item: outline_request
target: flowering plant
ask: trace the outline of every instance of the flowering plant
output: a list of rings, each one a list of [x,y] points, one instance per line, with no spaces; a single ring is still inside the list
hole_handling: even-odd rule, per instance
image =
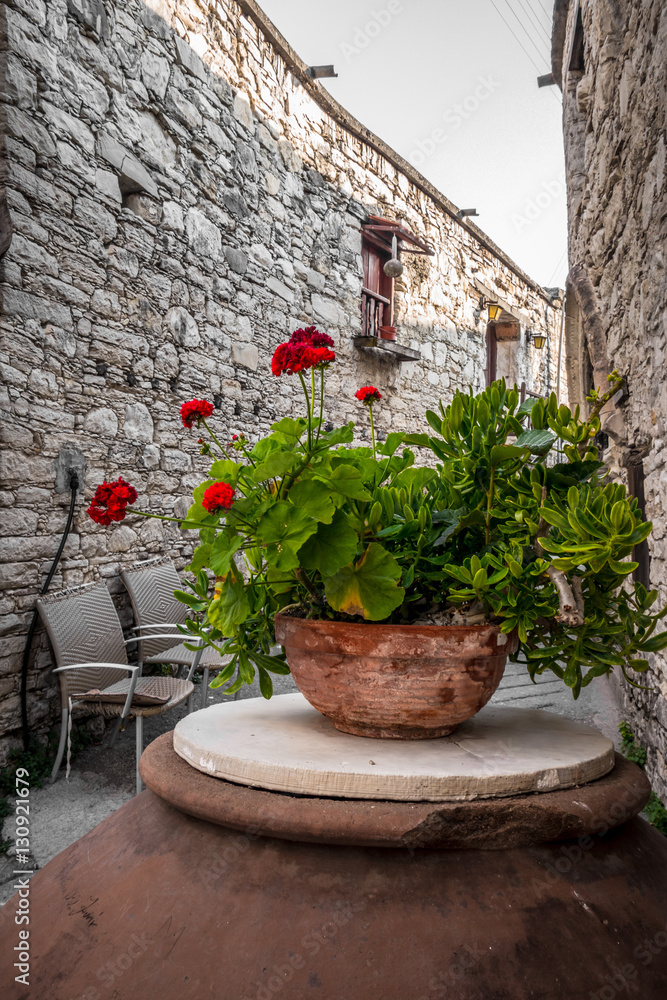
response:
[[[577,693],[594,677],[618,666],[643,672],[649,665],[641,654],[667,647],[667,633],[654,635],[656,624],[667,612],[649,613],[657,593],[623,586],[636,564],[624,560],[651,531],[623,486],[607,483],[592,440],[600,427],[599,412],[621,384],[614,373],[608,393],[591,395],[592,414],[585,420],[552,397],[519,403],[518,392],[498,380],[478,396],[457,392],[449,405],[426,414],[431,434],[391,433],[378,445],[371,419],[383,395],[373,386],[363,386],[354,395],[370,412],[372,447],[353,445],[354,423],[326,431],[323,423],[326,371],[335,361],[332,339],[309,326],[276,348],[271,367],[276,377],[298,377],[304,395],[305,417],[285,417],[272,425],[270,434],[251,445],[242,434],[223,447],[207,425],[210,404],[194,400],[182,408],[183,422],[203,424],[212,438],[201,453],[218,451],[205,481],[197,488],[182,527],[199,531],[199,541],[189,568],[194,577],[190,592],[175,592],[191,609],[186,631],[232,658],[212,683],[231,693],[258,674],[262,694],[271,697],[271,672],[288,673],[283,657],[271,655],[274,613],[282,609],[313,618],[431,624],[477,624],[494,620],[504,632],[517,632],[532,676],[550,668]],[[121,479],[98,488],[90,512],[103,525],[122,518],[137,494]],[[430,453],[432,465],[416,466],[414,448]],[[555,450],[556,464],[546,461]]]

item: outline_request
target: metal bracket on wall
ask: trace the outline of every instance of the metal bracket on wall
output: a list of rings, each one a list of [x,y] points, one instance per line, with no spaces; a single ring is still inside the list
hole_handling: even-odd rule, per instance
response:
[[[386,340],[377,337],[369,336],[352,338],[356,347],[361,349],[370,348],[374,348],[389,354],[398,360],[403,361],[415,361],[420,360],[421,356],[420,351],[401,345],[394,341]]]

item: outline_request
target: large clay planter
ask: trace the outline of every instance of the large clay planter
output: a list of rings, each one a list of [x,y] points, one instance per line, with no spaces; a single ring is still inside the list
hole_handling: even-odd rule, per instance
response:
[[[276,640],[283,645],[295,683],[307,700],[342,732],[368,737],[402,739],[438,738],[450,734],[457,725],[476,714],[491,698],[502,678],[508,654],[517,648],[517,637],[503,635],[495,625],[465,626],[429,626],[344,623],[301,619],[280,613],[275,618]]]

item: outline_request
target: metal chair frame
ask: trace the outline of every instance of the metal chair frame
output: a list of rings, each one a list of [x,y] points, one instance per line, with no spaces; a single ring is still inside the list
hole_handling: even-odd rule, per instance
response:
[[[162,556],[138,562],[121,571],[121,578],[130,596],[135,618],[139,624],[132,631],[145,634],[139,636],[140,642],[139,660],[143,663],[172,662],[188,667],[187,679],[191,680],[196,670],[202,666],[202,688],[199,707],[204,708],[206,704],[210,672],[222,669],[231,658],[222,656],[202,642],[195,654],[185,648],[183,640],[189,638],[179,632],[180,647],[170,647],[162,642],[156,647],[153,640],[161,640],[169,636],[155,635],[150,630],[157,628],[178,627],[185,624],[187,613],[185,607],[173,595],[173,590],[182,586],[181,581],[170,557]],[[141,620],[159,613],[160,607],[164,607],[181,621],[163,622],[148,622]],[[149,604],[148,592],[156,599]],[[151,574],[143,580],[136,579],[145,574]]]
[[[122,722],[134,714],[136,721],[136,783],[137,793],[143,787],[137,766],[143,749],[143,717],[163,713],[192,698],[194,687],[190,680],[178,681],[172,678],[160,678],[160,686],[167,692],[174,692],[167,703],[154,705],[132,705],[133,699],[142,678],[142,662],[135,665],[127,662],[126,646],[138,641],[136,637],[124,640],[121,624],[107,588],[103,583],[80,586],[48,594],[37,601],[37,607],[50,639],[57,665],[53,672],[59,675],[61,695],[61,730],[58,749],[50,780],[54,782],[61,765],[70,730],[73,711],[72,695],[77,688],[84,691],[95,688],[106,694],[116,687],[115,694],[125,694],[124,681],[112,683],[116,671],[129,675],[126,698],[123,704],[95,702],[94,698],[77,701],[75,705],[95,714],[118,718],[109,745],[114,743]],[[105,658],[97,660],[79,657],[81,648],[84,652],[100,651]],[[77,626],[82,617],[87,628],[83,634]],[[180,634],[161,635],[161,638],[180,638]]]

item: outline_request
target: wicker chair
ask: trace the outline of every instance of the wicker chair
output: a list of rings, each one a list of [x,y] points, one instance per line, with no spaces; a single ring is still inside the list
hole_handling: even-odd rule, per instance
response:
[[[129,593],[139,634],[139,660],[142,664],[167,662],[188,667],[187,680],[191,679],[195,671],[200,667],[203,671],[201,698],[201,707],[205,708],[210,671],[220,671],[231,660],[232,656],[221,656],[211,647],[205,646],[195,652],[187,649],[182,641],[175,645],[163,636],[152,634],[152,630],[172,628],[185,623],[188,608],[174,597],[174,591],[182,588],[182,583],[170,557],[158,557],[137,563],[121,571],[121,578]]]
[[[61,697],[61,731],[57,757],[50,777],[53,783],[60,767],[71,726],[72,713],[80,706],[86,713],[118,718],[114,739],[122,721],[132,715],[136,718],[136,771],[137,793],[142,788],[138,767],[143,745],[143,717],[167,712],[192,696],[194,688],[190,681],[164,677],[141,677],[141,664],[131,665],[127,663],[126,646],[137,639],[124,640],[120,621],[105,583],[85,585],[49,594],[37,600],[37,607],[49,635],[57,665],[53,673],[59,674]]]

